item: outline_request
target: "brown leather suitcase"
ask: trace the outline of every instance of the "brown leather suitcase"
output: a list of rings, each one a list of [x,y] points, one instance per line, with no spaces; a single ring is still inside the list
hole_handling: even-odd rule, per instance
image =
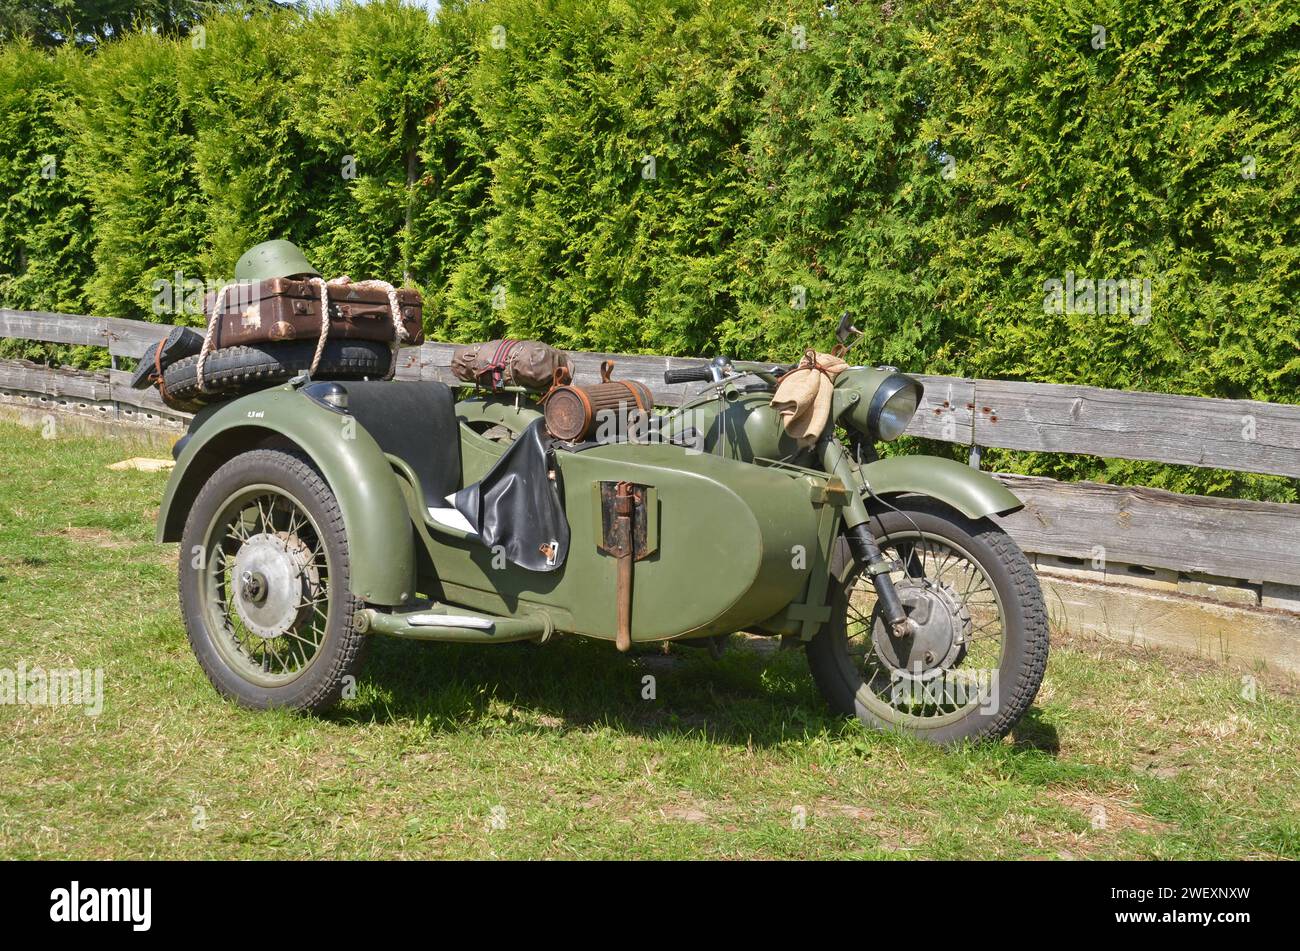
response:
[[[283,278],[231,285],[226,291],[221,314],[214,332],[214,348],[274,342],[318,339],[321,331],[321,295],[319,286],[307,281]],[[329,337],[335,338],[392,342],[394,332],[387,293],[383,289],[337,284],[328,286],[330,310]],[[403,288],[396,291],[402,323],[407,336],[402,345],[417,345],[423,343],[422,300],[417,290]],[[210,317],[218,295],[213,291],[205,301],[205,310]]]

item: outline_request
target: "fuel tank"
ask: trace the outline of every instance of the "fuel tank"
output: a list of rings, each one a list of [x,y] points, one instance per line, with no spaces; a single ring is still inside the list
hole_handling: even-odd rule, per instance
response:
[[[770,405],[772,393],[770,389],[749,389],[728,385],[720,396],[711,392],[687,403],[664,418],[663,429],[668,435],[679,437],[693,431],[701,435],[705,452],[750,463],[756,459],[798,461],[801,454],[798,444],[786,431],[778,413]]]

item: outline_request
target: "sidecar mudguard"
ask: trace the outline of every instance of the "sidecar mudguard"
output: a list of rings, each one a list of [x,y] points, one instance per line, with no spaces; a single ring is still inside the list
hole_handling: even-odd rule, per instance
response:
[[[186,437],[160,507],[157,524],[158,542],[179,542],[189,509],[208,478],[224,463],[245,450],[292,445],[312,459],[337,498],[348,536],[352,594],[368,602],[383,605],[401,605],[415,592],[415,538],[404,498],[390,463],[373,437],[349,417],[332,411],[295,391],[291,386],[261,391],[199,412]]]
[[[952,460],[938,457],[909,455],[886,458],[861,466],[861,477],[875,495],[919,494],[940,500],[973,519],[1012,512],[1023,507],[1023,503],[1009,490],[989,474]]]

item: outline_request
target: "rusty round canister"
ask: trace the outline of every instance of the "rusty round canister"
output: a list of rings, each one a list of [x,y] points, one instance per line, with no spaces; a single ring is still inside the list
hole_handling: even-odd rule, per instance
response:
[[[587,386],[573,385],[558,386],[547,395],[545,405],[545,423],[547,431],[555,438],[568,442],[578,442],[593,438],[618,438],[626,436],[636,415],[650,413],[653,407],[653,398],[648,387],[637,381],[611,381]]]

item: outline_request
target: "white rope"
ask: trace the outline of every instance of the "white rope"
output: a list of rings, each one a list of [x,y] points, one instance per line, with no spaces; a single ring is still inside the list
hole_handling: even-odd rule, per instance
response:
[[[318,286],[320,290],[322,315],[321,328],[317,344],[309,371],[309,375],[315,374],[327,341],[329,328],[329,307],[328,282],[314,276],[309,282]],[[346,275],[342,280],[346,281]]]
[[[227,291],[232,285],[227,284],[220,288],[214,302],[212,314],[209,320],[202,346],[199,354],[196,371],[199,392],[206,392],[206,386],[204,372],[206,358],[212,347],[213,336],[223,308]]]
[[[387,377],[391,379],[396,370],[397,356],[401,343],[409,339],[403,324],[396,288],[390,283],[380,280],[369,280],[354,282],[345,274],[329,281],[316,277],[309,278],[308,283],[319,287],[321,298],[321,328],[313,358],[308,372],[312,375],[316,373],[327,342],[330,322],[329,313],[329,287],[351,287],[361,289],[383,289],[387,295],[394,334],[390,349],[391,353],[390,365]],[[204,370],[207,356],[213,349],[214,335],[223,310],[228,290],[237,284],[226,284],[219,289],[208,324],[196,367],[198,388],[200,392],[207,392]]]
[[[374,279],[352,282],[346,274],[329,282],[337,286],[348,286],[361,289],[379,289],[385,291],[389,303],[390,315],[394,330],[394,335],[391,345],[390,365],[386,378],[391,379],[395,374],[398,353],[401,343],[408,339],[401,317],[401,310],[397,295],[397,289],[390,283],[382,280]],[[316,366],[313,362],[313,373]]]

